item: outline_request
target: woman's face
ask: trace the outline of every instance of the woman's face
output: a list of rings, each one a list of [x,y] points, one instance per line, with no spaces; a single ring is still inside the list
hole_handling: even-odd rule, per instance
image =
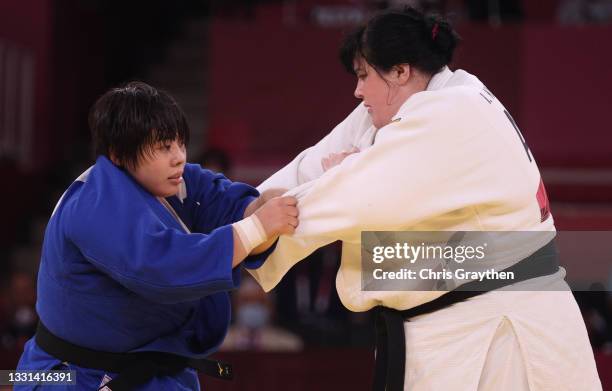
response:
[[[354,62],[355,73],[358,79],[356,88],[354,92],[355,97],[362,100],[370,115],[374,126],[378,129],[388,124],[399,109],[405,100],[399,93],[399,88],[395,83],[390,72],[380,74],[363,59],[359,59]]]
[[[183,180],[182,176],[186,160],[186,152],[185,145],[176,140],[161,142],[153,146],[150,154],[146,154],[140,159],[137,167],[128,169],[131,175],[146,189],[155,196],[160,197],[168,197],[177,194]]]

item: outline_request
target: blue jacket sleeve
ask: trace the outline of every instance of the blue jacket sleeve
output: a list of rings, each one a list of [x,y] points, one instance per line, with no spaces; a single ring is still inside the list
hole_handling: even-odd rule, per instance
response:
[[[193,226],[195,231],[202,232],[211,232],[214,228],[224,225],[231,224],[242,219],[246,208],[259,194],[255,188],[243,183],[230,181],[224,175],[203,169],[199,165],[189,164],[185,167],[184,177],[187,189],[187,197],[200,205],[193,211]]]

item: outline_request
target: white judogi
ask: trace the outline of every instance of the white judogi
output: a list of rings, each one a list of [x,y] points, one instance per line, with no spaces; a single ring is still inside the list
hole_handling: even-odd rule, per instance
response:
[[[262,267],[251,272],[266,291],[272,289],[292,266],[318,248],[336,240],[343,240],[342,260],[335,284],[343,304],[352,311],[365,311],[379,305],[402,310],[433,300],[445,292],[361,291],[360,231],[438,231],[541,231],[529,242],[513,248],[508,255],[516,262],[528,256],[549,241],[555,230],[551,216],[543,221],[536,195],[541,178],[533,157],[502,106],[474,76],[460,70],[453,72],[446,68],[433,77],[425,91],[413,95],[403,104],[390,124],[376,131],[364,107],[360,105],[328,135],[316,145],[304,151],[288,165],[259,186],[260,191],[272,188],[290,188],[289,193],[299,199],[300,223],[294,235],[281,237],[275,250]],[[525,282],[525,292],[498,291],[485,294],[436,312],[417,317],[405,323],[407,350],[406,390],[601,390],[591,349],[579,310],[564,280],[564,269],[553,275],[539,278],[537,282],[559,292],[529,291],[530,281]],[[320,160],[331,153],[350,149],[356,146],[362,151],[348,157],[339,165],[323,173]]]

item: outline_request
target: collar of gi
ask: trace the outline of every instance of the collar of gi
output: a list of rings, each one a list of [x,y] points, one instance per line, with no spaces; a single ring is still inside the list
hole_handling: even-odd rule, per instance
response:
[[[454,73],[446,65],[442,70],[433,76],[427,86],[426,90],[429,91],[437,90],[443,88],[448,82]]]
[[[432,91],[442,89],[448,82],[453,76],[454,72],[449,69],[446,65],[442,70],[433,76],[427,86],[426,91]],[[397,115],[402,111],[403,106],[410,100],[407,100],[400,108],[397,114],[392,118],[391,123],[401,121],[401,117]]]

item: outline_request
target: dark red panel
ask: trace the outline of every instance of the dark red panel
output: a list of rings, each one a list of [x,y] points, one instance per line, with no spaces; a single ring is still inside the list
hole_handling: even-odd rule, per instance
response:
[[[254,23],[241,23],[224,22],[211,24],[210,100],[210,137],[218,143],[221,139],[230,140],[230,144],[236,142],[226,132],[248,138],[250,154],[290,156],[320,139],[359,102],[353,96],[353,78],[342,69],[337,57],[337,50],[341,37],[340,31],[302,27],[293,29]],[[236,146],[233,152],[239,152],[241,147]],[[244,135],[245,128],[249,128],[248,135]],[[237,140],[237,145],[245,144]]]
[[[612,127],[609,116],[612,105],[612,51],[605,49],[612,38],[612,27],[585,26],[581,27],[566,27],[535,25],[524,26],[524,41],[521,72],[522,82],[520,120],[519,125],[540,166],[567,166],[612,167]]]

